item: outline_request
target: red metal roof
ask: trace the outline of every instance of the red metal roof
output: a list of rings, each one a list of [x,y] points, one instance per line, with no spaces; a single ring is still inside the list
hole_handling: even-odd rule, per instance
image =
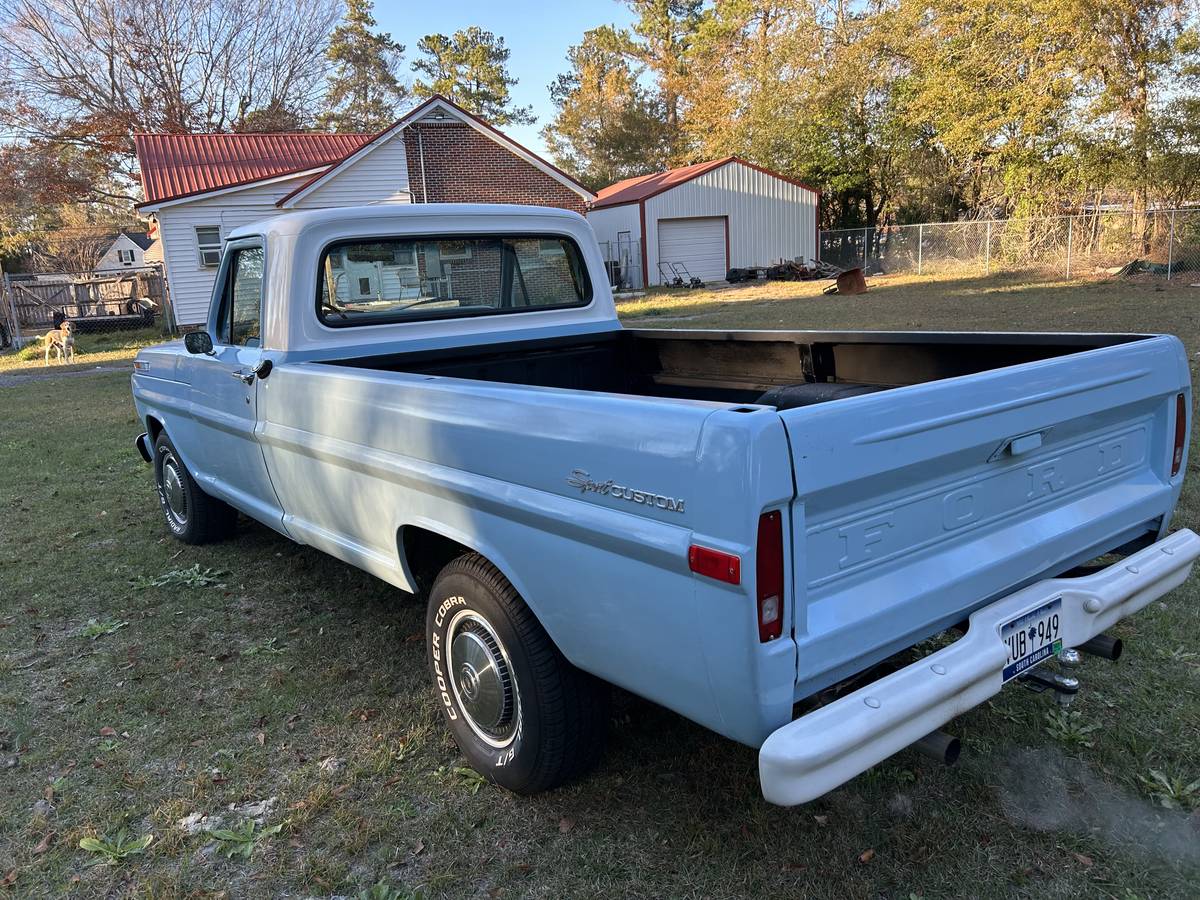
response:
[[[597,194],[597,200],[590,205],[595,209],[642,201],[730,163],[737,163],[791,183],[816,193],[815,189],[781,174],[753,164],[734,156],[697,163],[652,174],[623,180],[600,190]]]
[[[145,199],[141,206],[249,183],[268,178],[327,166],[349,155],[373,138],[373,134],[273,133],[269,134],[138,134],[134,136]]]
[[[642,200],[690,180],[735,160],[733,156],[720,159],[698,163],[648,175],[623,180],[598,191],[596,201],[591,205],[594,209]]]

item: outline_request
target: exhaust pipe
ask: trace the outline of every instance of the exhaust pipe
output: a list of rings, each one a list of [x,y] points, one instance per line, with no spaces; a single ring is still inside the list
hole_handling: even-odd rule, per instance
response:
[[[927,735],[911,745],[913,749],[928,757],[936,760],[948,766],[955,764],[959,757],[961,750],[961,744],[958,738],[941,731],[936,731]]]
[[[1097,656],[1116,662],[1123,652],[1123,642],[1119,639],[1111,637],[1105,634],[1100,634],[1079,645],[1077,649],[1085,653]]]

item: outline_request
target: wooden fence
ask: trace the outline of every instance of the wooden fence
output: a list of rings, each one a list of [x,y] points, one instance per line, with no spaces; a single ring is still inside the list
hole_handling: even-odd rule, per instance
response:
[[[79,333],[93,333],[153,326],[157,322],[166,328],[171,326],[166,286],[161,269],[153,268],[112,272],[73,274],[5,275],[0,300],[8,330],[20,334],[31,335],[49,330],[65,319],[70,320]]]

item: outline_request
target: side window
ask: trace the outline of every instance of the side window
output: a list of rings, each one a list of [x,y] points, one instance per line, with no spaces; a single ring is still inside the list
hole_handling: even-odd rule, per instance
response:
[[[234,345],[255,347],[260,346],[261,305],[264,267],[264,252],[261,246],[236,250],[231,258],[219,316],[219,341]]]
[[[195,230],[200,264],[204,267],[215,267],[219,264],[221,247],[220,227],[216,226],[196,226]]]

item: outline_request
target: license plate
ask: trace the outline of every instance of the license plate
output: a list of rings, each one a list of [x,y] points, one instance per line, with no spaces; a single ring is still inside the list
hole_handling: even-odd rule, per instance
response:
[[[1002,625],[1001,638],[1008,650],[1007,661],[1003,670],[1003,681],[1007,682],[1062,650],[1061,615],[1061,598],[1056,598],[1048,603]]]

